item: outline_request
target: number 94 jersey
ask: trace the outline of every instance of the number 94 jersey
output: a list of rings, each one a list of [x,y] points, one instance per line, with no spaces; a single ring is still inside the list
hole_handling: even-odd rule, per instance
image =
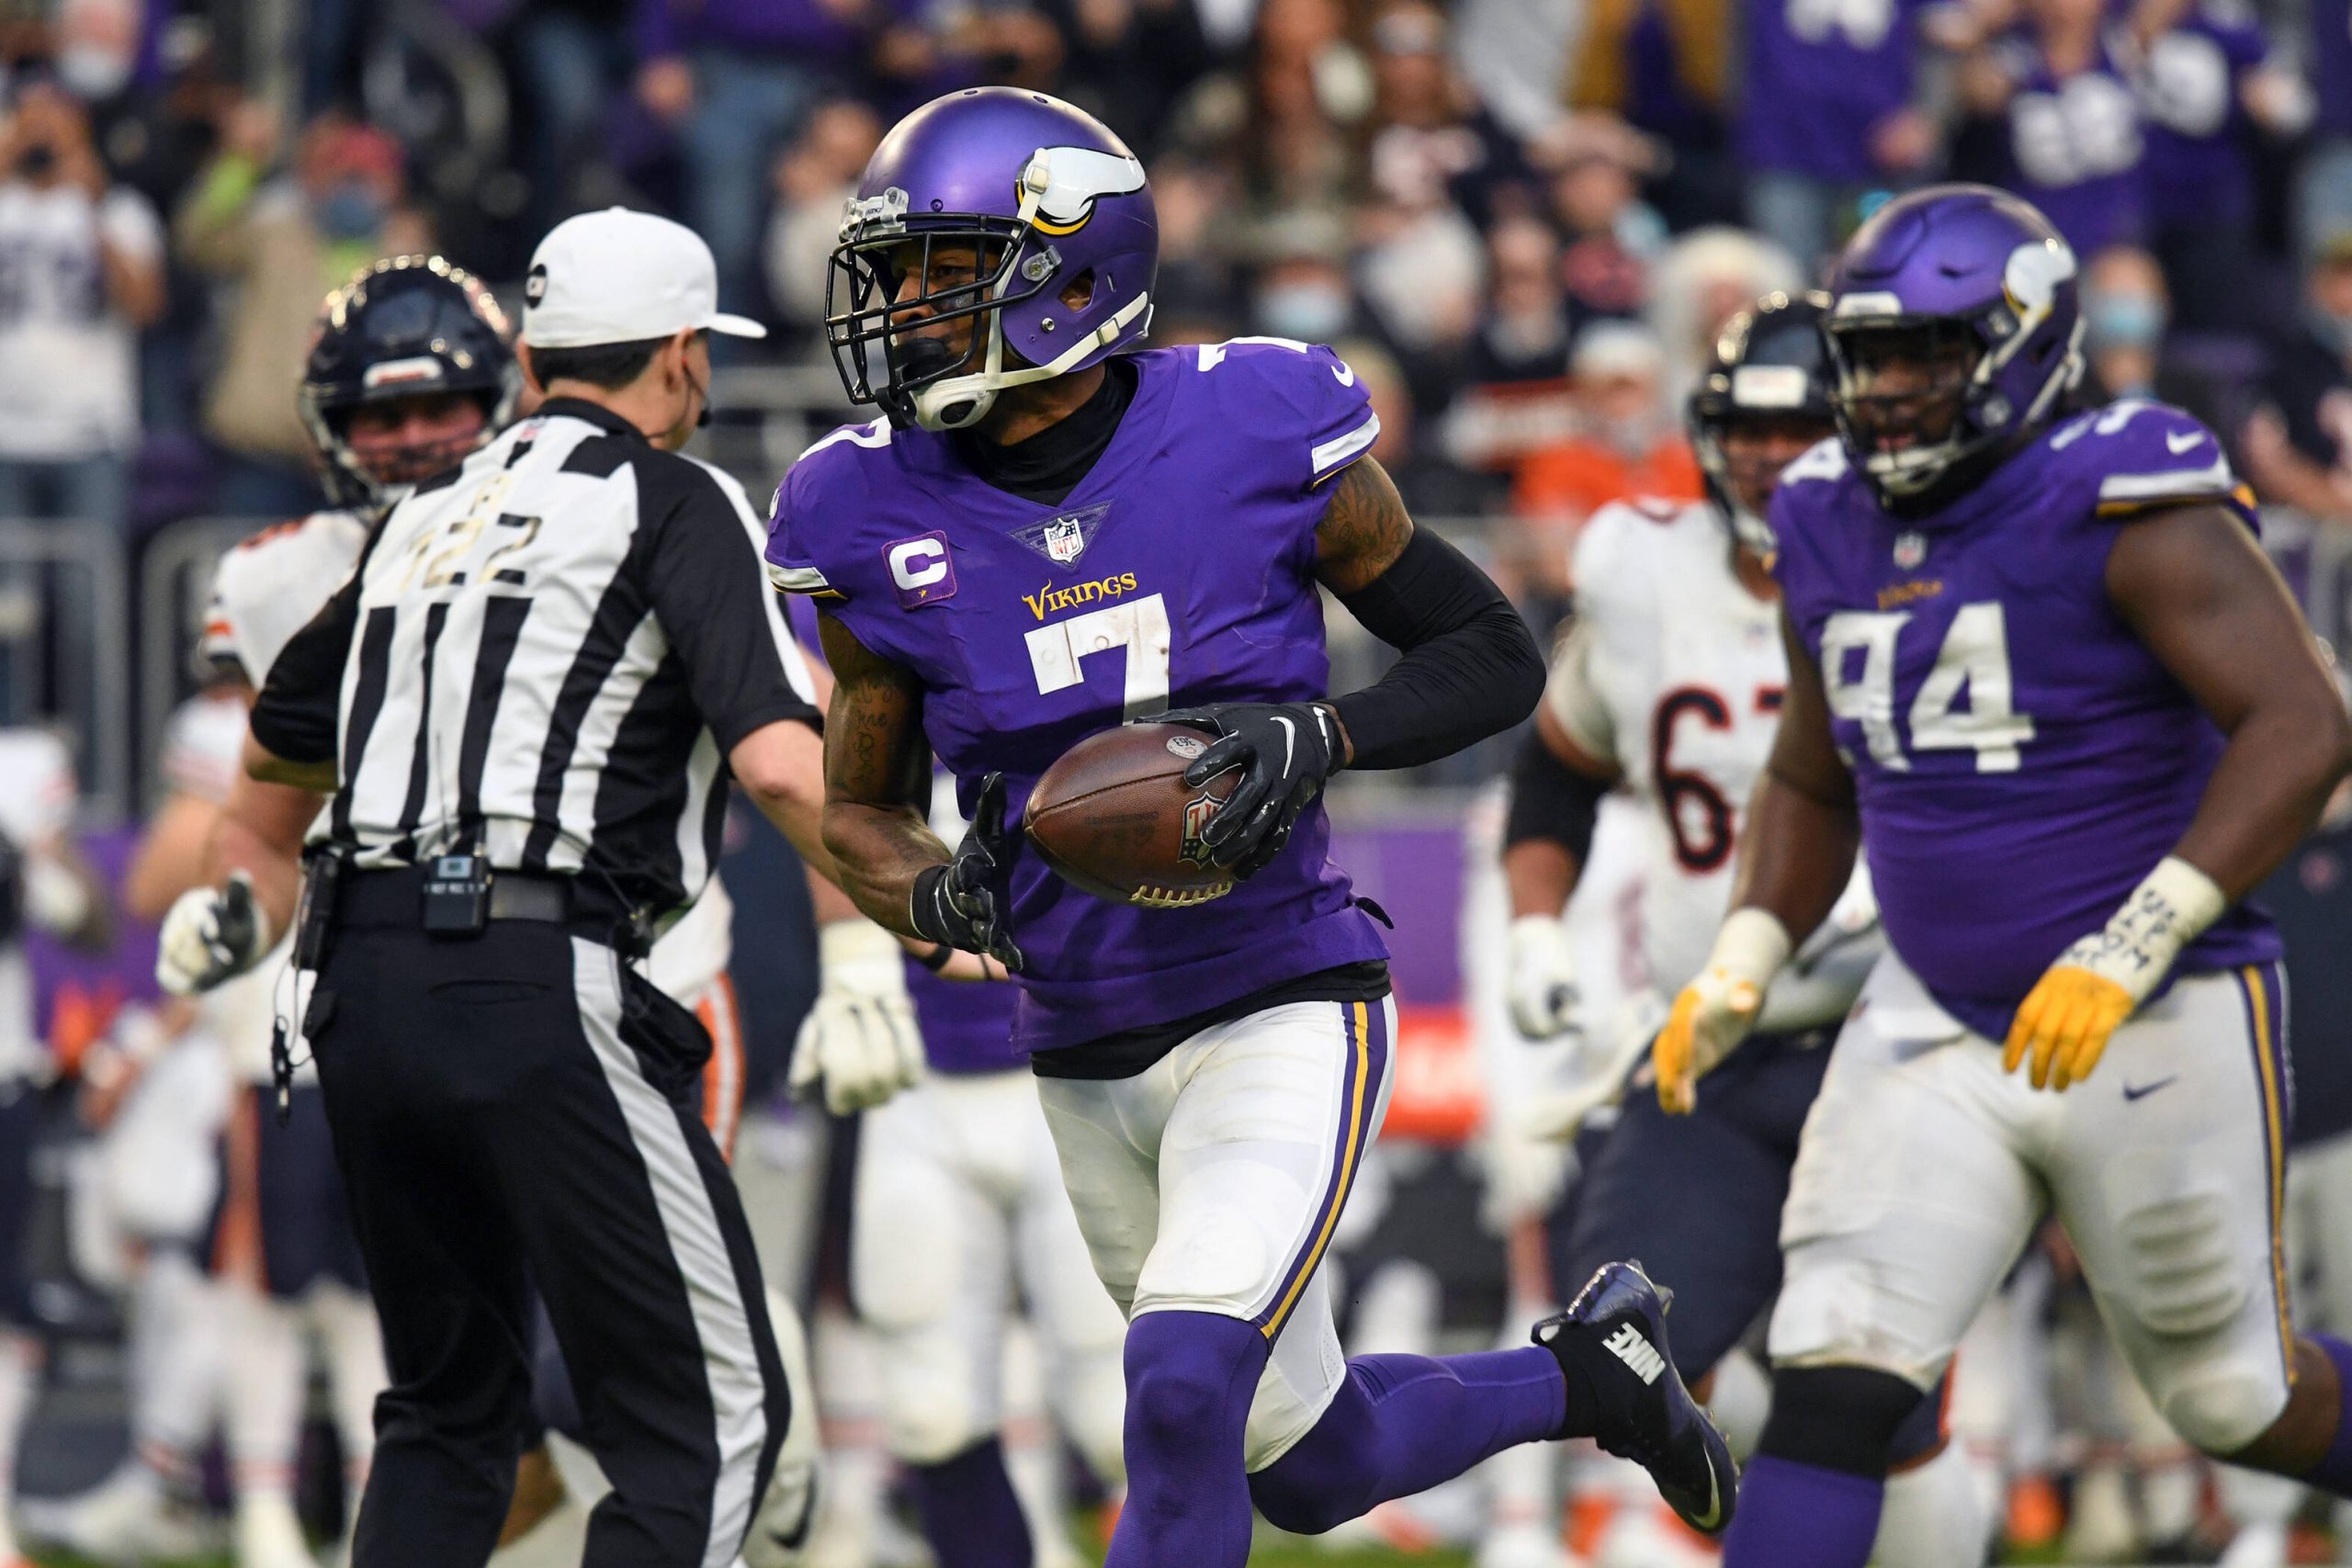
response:
[[[1591,758],[1619,766],[1628,789],[1642,801],[1652,841],[1643,858],[1642,938],[1650,985],[1669,995],[1699,974],[1729,901],[1734,852],[1750,793],[1771,749],[1787,676],[1777,607],[1745,591],[1731,570],[1729,533],[1709,504],[1646,500],[1610,504],[1595,513],[1578,536],[1574,564],[1577,615],[1557,649],[1544,699],[1570,739]]]
[[[1886,514],[1833,439],[1815,447],[1785,471],[1772,511],[1787,609],[1821,670],[1836,742],[1856,778],[1865,848],[1891,943],[1945,1008],[1984,1036],[2003,1038],[2015,1008],[2049,964],[2075,940],[2098,930],[2187,829],[2225,742],[2220,731],[2113,609],[2104,583],[2107,557],[2120,531],[2152,512],[2184,504],[2222,504],[2256,527],[2251,502],[2211,432],[2178,409],[2127,400],[2057,423],[1951,505],[1917,521]],[[2266,915],[2240,905],[2186,950],[2181,973],[2277,960],[2281,948]]]
[[[1003,771],[1015,814],[1043,771],[1082,737],[1158,710],[1223,701],[1304,701],[1326,696],[1329,671],[1314,568],[1316,530],[1329,502],[1327,479],[1369,449],[1380,428],[1353,371],[1328,349],[1273,338],[1147,351],[1126,358],[1138,378],[1128,409],[1091,470],[1058,505],[1029,501],[984,482],[958,457],[952,436],[876,423],[834,432],[806,451],[780,486],[766,558],[778,587],[812,595],[871,651],[910,671],[922,683],[925,734],[969,813],[981,778]],[[1013,1042],[1027,1051],[1056,1049],[1175,1021],[1321,970],[1385,957],[1384,943],[1327,855],[1329,828],[1319,801],[1301,814],[1286,847],[1272,863],[1215,903],[1172,910],[1107,905],[1059,881],[1033,852],[1017,854],[1012,871],[1011,930],[1027,957]]]

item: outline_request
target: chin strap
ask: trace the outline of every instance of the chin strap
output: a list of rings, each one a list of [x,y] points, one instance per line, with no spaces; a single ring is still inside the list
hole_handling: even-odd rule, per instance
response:
[[[1105,320],[1097,329],[1076,339],[1064,353],[1046,364],[1011,370],[1002,370],[1003,339],[1001,311],[989,315],[988,359],[984,370],[928,385],[916,392],[913,401],[916,423],[926,430],[947,431],[967,427],[985,417],[999,391],[1067,374],[1089,355],[1115,342],[1126,327],[1149,309],[1150,296],[1145,292]]]

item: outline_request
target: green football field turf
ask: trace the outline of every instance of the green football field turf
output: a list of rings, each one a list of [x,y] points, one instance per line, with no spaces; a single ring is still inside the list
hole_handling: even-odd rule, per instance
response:
[[[1319,1551],[1303,1542],[1262,1543],[1250,1558],[1250,1568],[1469,1568],[1470,1559],[1466,1553],[1442,1551],[1409,1555],[1376,1551],[1341,1552]],[[33,1561],[43,1568],[104,1568],[76,1557],[34,1554]],[[153,1568],[236,1568],[231,1558],[197,1559],[175,1564],[156,1564]],[[2034,1563],[2064,1568],[2054,1556],[2009,1559],[2017,1563]]]

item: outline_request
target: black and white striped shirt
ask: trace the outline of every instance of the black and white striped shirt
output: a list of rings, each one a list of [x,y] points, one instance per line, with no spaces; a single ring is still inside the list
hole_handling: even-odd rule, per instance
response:
[[[327,836],[353,849],[363,868],[411,864],[435,854],[479,848],[498,869],[587,874],[658,911],[697,896],[715,863],[724,810],[723,760],[740,739],[772,721],[818,722],[808,670],[764,581],[761,529],[739,484],[702,462],[657,450],[628,423],[589,402],[561,398],[510,428],[458,468],[427,481],[391,511],[345,585],[274,662],[252,718],[255,739],[285,760],[338,765]]]

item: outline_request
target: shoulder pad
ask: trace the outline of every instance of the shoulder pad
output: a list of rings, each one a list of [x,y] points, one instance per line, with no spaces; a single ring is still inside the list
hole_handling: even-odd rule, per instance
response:
[[[2141,512],[2203,501],[2251,509],[2251,495],[2234,473],[2218,437],[2197,419],[2176,407],[2149,401],[2124,400],[2077,417],[2051,438],[2052,453],[2091,470],[2084,477],[2096,480],[2095,507],[2100,517],[2123,517]]]
[[[862,499],[873,482],[867,470],[880,454],[888,454],[897,434],[887,416],[865,423],[839,427],[808,446],[786,471],[773,498],[764,558],[771,584],[781,592],[820,595],[836,594],[820,556],[840,530],[828,525],[832,517],[862,515]]]
[[[1305,483],[1310,488],[1322,483],[1367,452],[1378,438],[1381,424],[1354,370],[1329,347],[1280,337],[1247,336],[1194,347],[1193,369],[1208,378],[1207,386],[1227,399],[1236,429],[1303,443],[1305,449],[1283,454],[1286,462],[1294,454],[1304,458]]]
[[[1832,482],[1845,478],[1851,470],[1850,461],[1842,438],[1833,435],[1823,440],[1805,451],[1783,470],[1781,479],[1781,491],[1784,491],[1796,484]]]

